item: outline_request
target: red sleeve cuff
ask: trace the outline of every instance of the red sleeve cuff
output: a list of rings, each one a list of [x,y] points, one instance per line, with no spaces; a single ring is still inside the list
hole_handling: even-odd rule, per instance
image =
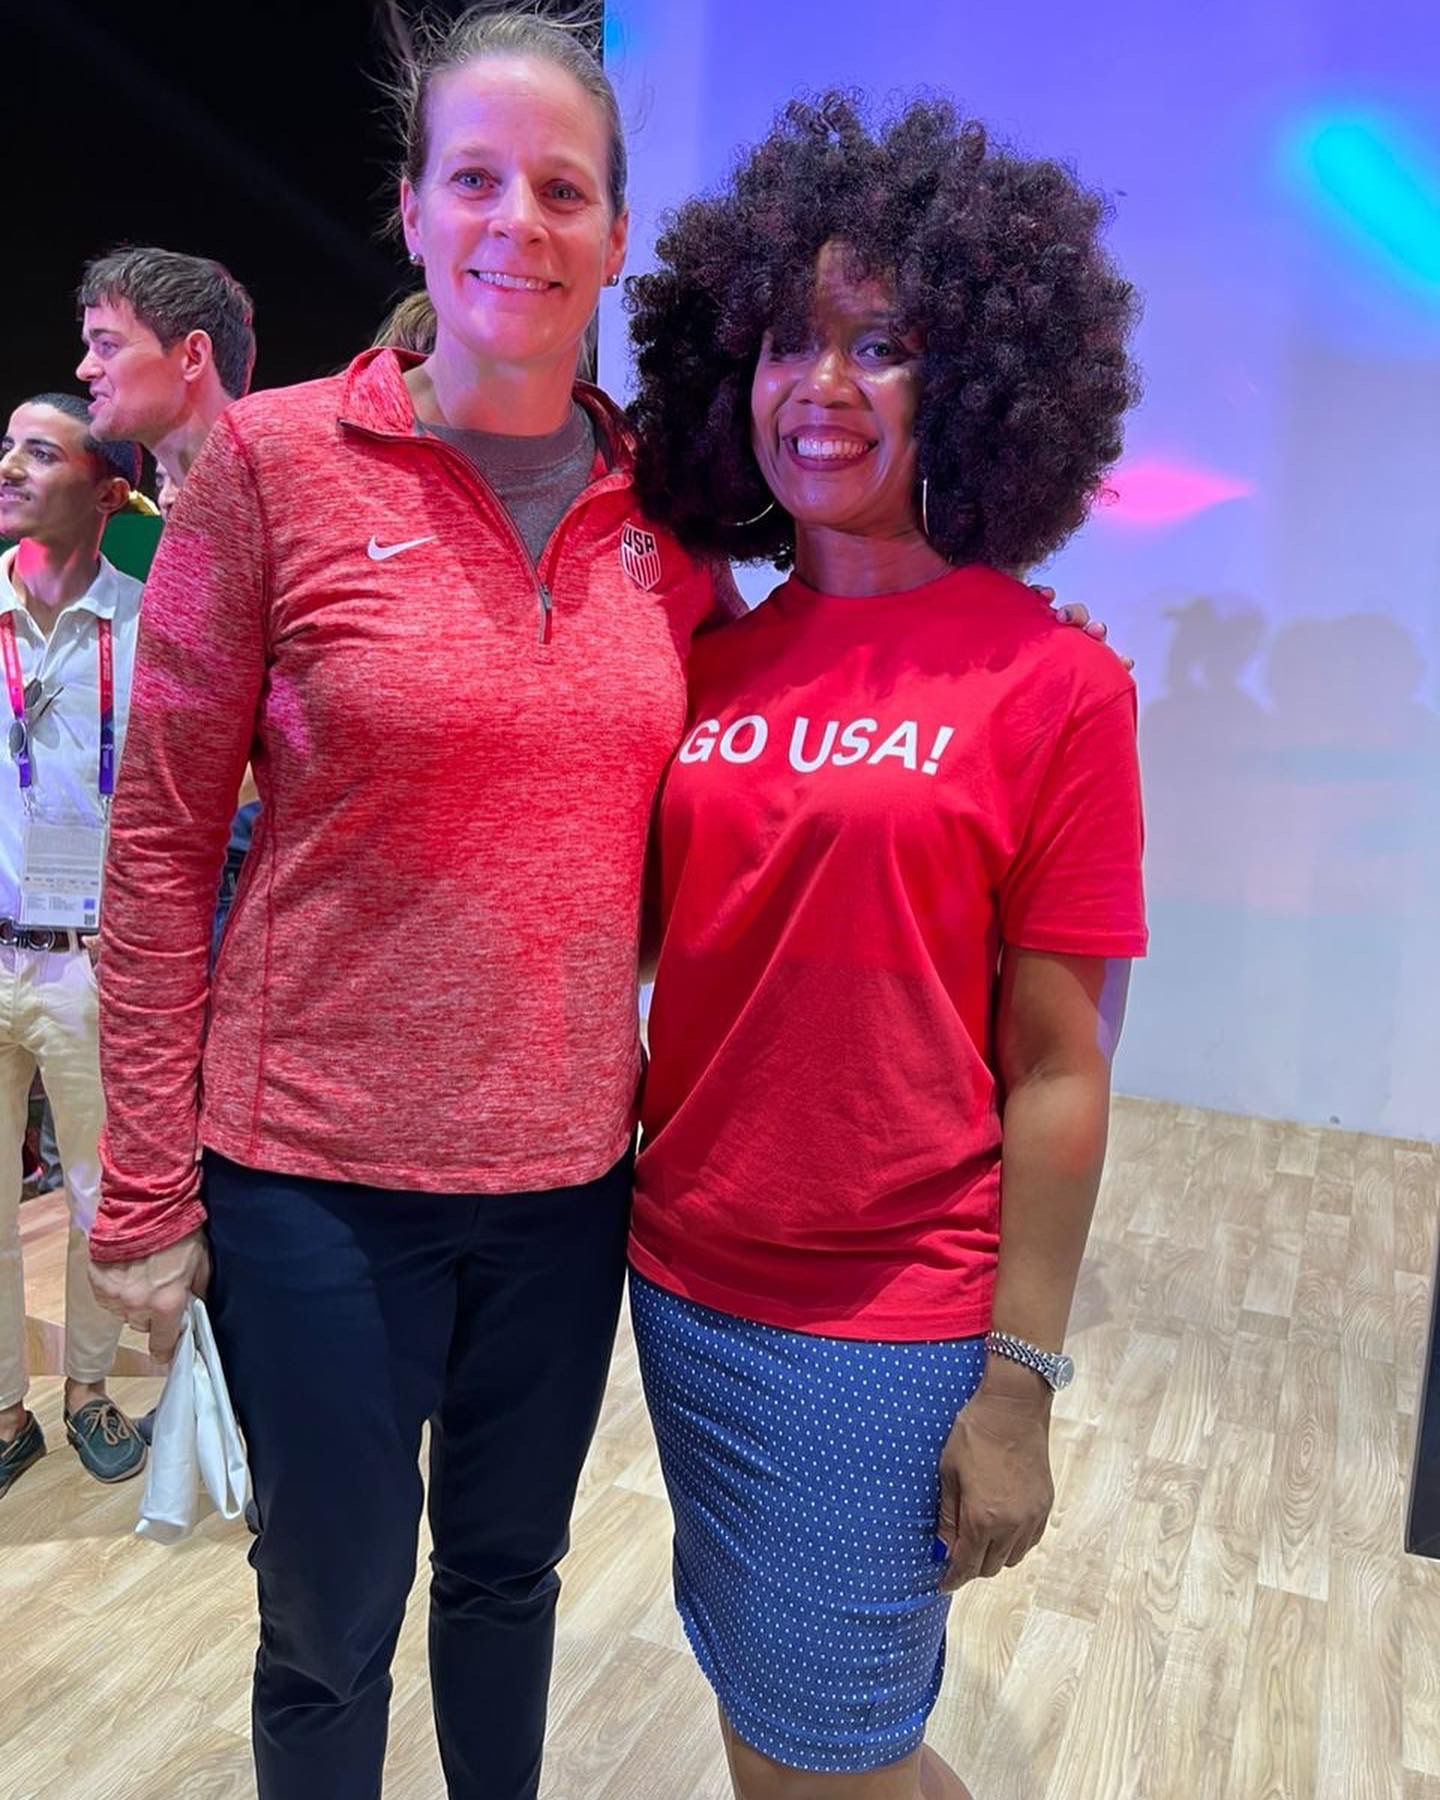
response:
[[[113,1208],[102,1205],[89,1241],[91,1259],[96,1263],[107,1264],[136,1261],[165,1249],[202,1228],[207,1216],[203,1204],[197,1199],[172,1205],[155,1202],[129,1202]]]
[[[1010,947],[1059,955],[1138,959],[1147,955],[1148,934],[1145,930],[1108,933],[1100,932],[1079,932],[1063,929],[1026,928],[1006,934],[1004,942]]]

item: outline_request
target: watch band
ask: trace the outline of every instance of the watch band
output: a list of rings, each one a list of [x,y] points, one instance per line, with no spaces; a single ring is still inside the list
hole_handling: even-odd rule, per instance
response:
[[[1073,1360],[1063,1353],[1047,1352],[1010,1333],[991,1331],[985,1339],[986,1354],[996,1354],[1027,1367],[1042,1378],[1054,1392],[1069,1385],[1074,1376]]]

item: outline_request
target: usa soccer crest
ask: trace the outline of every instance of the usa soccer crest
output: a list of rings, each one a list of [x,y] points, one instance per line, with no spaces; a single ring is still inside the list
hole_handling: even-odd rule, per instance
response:
[[[643,590],[652,591],[659,586],[662,576],[662,563],[656,534],[628,522],[623,528],[619,553],[622,568],[631,581]]]

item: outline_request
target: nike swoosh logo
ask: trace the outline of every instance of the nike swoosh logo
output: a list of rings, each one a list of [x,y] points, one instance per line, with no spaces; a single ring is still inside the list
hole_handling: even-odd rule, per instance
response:
[[[367,554],[370,560],[380,563],[406,551],[436,540],[432,535],[394,544],[382,546],[373,535],[367,547]]]

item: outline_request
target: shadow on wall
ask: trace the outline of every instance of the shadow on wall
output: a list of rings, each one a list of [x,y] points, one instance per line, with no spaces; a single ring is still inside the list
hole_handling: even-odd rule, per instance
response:
[[[1166,693],[1144,710],[1140,727],[1149,823],[1147,863],[1154,949],[1140,974],[1116,1082],[1128,1091],[1242,1112],[1410,1135],[1440,1136],[1440,717],[1424,703],[1425,662],[1413,638],[1391,617],[1377,613],[1297,620],[1266,642],[1266,620],[1251,604],[1200,597],[1174,609]]]

